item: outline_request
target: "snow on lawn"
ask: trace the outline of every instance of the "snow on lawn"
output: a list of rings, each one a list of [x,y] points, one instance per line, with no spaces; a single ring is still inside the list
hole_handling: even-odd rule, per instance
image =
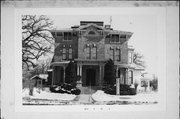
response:
[[[141,103],[148,102],[146,103],[158,102],[158,97],[157,93],[149,93],[139,94],[133,95],[129,95],[123,96],[125,95],[121,96],[117,95],[112,95],[104,93],[104,91],[98,90],[97,92],[92,95],[92,99],[95,101],[103,102],[104,100],[104,102],[109,101],[121,101],[136,102],[143,102]]]
[[[33,92],[33,96],[30,96],[29,93],[29,89],[25,89],[23,92],[23,97],[27,98],[25,97],[32,99],[41,99],[52,100],[56,100],[69,101],[73,100],[77,97],[75,96],[77,95],[67,94],[53,93],[45,91],[44,91],[34,88]]]
[[[103,92],[105,91],[98,90],[97,92],[92,95],[93,100],[98,101],[120,101],[119,97],[112,95],[110,95]]]

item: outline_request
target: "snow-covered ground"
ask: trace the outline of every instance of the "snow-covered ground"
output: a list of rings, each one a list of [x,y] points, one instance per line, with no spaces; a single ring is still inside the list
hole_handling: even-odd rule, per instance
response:
[[[23,96],[23,103],[33,104],[37,103],[39,104],[43,103],[41,104],[45,104],[47,103],[48,105],[48,101],[50,103],[54,103],[65,102],[74,100],[76,97],[76,95],[68,94],[52,93],[48,91],[44,90],[45,91],[34,88],[33,93],[33,94],[31,97],[29,94],[29,89],[24,89],[22,94]],[[44,103],[41,102],[43,101]]]
[[[35,88],[33,91],[33,96],[30,96],[29,93],[29,89],[24,89],[22,95],[23,93],[23,104],[38,105],[103,105],[110,105],[119,104],[117,105],[126,104],[156,104],[158,101],[158,94],[156,93],[150,92],[152,93],[142,93],[135,95],[120,96],[118,95],[111,95],[107,94],[100,90],[97,91],[91,95],[92,94],[82,94],[77,96],[75,95],[69,94],[51,93],[51,92],[47,90],[42,90],[44,91]]]
[[[124,101],[131,103],[157,103],[158,101],[158,94],[156,93],[150,92],[152,93],[141,93],[134,95],[118,96],[120,95],[111,95],[107,94],[100,90],[97,91],[97,92],[92,95],[92,99],[97,102],[108,102],[112,101],[110,102],[115,101],[113,102],[117,101],[126,102]]]

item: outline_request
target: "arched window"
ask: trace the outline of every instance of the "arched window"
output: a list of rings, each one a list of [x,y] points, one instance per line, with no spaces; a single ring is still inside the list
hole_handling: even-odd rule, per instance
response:
[[[66,48],[64,46],[62,54],[63,61],[64,60],[66,59]]]
[[[92,59],[97,59],[97,48],[95,44],[94,44],[92,48]]]
[[[91,35],[95,35],[95,32],[93,31],[89,31],[89,33],[87,34]]]
[[[69,56],[69,59],[72,59],[72,51],[73,53],[72,48],[69,48],[69,54],[68,52]]]
[[[90,53],[91,53],[89,44],[87,44],[86,47],[86,59],[90,59]]]

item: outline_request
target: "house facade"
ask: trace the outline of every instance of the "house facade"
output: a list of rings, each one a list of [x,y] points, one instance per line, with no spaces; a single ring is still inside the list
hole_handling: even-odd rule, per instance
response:
[[[128,46],[128,41],[131,37],[133,33],[124,31],[117,30],[113,30],[110,25],[106,25],[101,21],[81,21],[79,26],[73,26],[68,29],[53,30],[51,32],[55,40],[55,45],[53,61],[51,64],[52,68],[52,85],[59,85],[65,81],[65,69],[70,61],[74,61],[76,65],[76,69],[77,75],[81,78],[77,83],[81,86],[102,86],[104,79],[104,68],[105,62],[109,59],[113,59],[116,69],[116,75],[120,80],[120,84],[133,84],[133,74],[137,67],[133,63],[133,55],[134,49]]]

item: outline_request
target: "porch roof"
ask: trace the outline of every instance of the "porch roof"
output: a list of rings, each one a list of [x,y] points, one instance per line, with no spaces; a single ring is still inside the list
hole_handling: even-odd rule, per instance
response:
[[[64,66],[70,62],[71,61],[62,61],[60,62],[53,62],[52,61],[51,66]]]
[[[115,62],[115,65],[119,67],[128,68],[134,69],[137,70],[143,70],[145,69],[141,66],[139,66],[135,64],[123,64]]]
[[[101,64],[101,65],[105,63],[106,60],[102,59],[76,59],[74,60],[78,63],[77,64],[92,65],[97,65]]]

